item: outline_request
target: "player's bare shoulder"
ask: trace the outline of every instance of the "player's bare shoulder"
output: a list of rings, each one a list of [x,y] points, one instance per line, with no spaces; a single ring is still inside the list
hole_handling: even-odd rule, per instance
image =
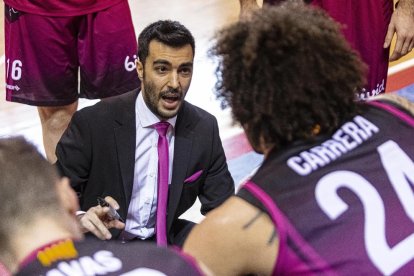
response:
[[[407,111],[407,112],[413,116],[414,116],[414,103],[409,100],[406,98],[398,95],[394,93],[388,93],[386,94],[382,94],[375,97],[370,98],[369,101],[374,101],[376,100],[389,102],[398,106],[402,108]]]

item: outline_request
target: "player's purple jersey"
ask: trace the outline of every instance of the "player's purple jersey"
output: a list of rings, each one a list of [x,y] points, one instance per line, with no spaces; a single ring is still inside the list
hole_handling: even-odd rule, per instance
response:
[[[37,252],[38,257],[23,267],[16,275],[44,275],[48,276],[57,275],[137,275],[147,276],[152,275],[156,276],[169,275],[174,275],[178,276],[187,275],[191,276],[196,275],[202,275],[201,272],[189,256],[185,256],[178,252],[167,248],[158,248],[155,244],[140,241],[130,242],[124,244],[119,241],[103,241],[90,239],[84,242],[74,243],[74,250],[54,250],[53,246],[45,248],[43,251]],[[65,258],[55,258],[56,252],[64,252]],[[66,257],[74,253],[69,251],[74,251],[77,256],[72,258]],[[52,263],[48,263],[51,259]]]
[[[257,173],[242,188],[238,195],[259,208],[267,212],[275,224],[280,242],[278,255],[274,273],[280,275],[411,275],[414,271],[414,151],[413,143],[414,131],[414,118],[393,106],[378,102],[366,103],[365,111],[345,123],[331,135],[322,137],[311,143],[298,143],[286,149],[270,153]]]
[[[365,99],[385,92],[387,77],[389,57],[389,49],[384,49],[383,45],[393,10],[393,0],[303,0],[323,9],[334,19],[342,25],[342,30],[345,37],[352,47],[360,54],[361,58],[368,66],[367,79],[367,84],[358,94],[359,98]],[[263,0],[268,4],[277,4],[285,0]]]
[[[75,16],[87,14],[100,11],[126,0],[4,0],[5,3],[11,7],[17,10],[29,13],[48,16]]]

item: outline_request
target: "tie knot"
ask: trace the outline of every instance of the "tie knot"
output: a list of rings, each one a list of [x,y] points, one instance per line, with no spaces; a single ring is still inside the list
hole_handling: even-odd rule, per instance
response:
[[[159,121],[161,122],[156,123],[154,126],[159,135],[165,137],[168,129],[170,125],[168,122],[164,121]]]

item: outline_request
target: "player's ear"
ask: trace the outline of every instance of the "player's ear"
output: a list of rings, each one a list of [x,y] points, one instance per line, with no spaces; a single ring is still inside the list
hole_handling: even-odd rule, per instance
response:
[[[143,62],[140,62],[137,58],[136,63],[136,68],[138,76],[142,83],[143,79],[144,67],[142,63]]]
[[[69,179],[65,177],[63,177],[58,181],[57,186],[57,190],[59,198],[63,207],[68,213],[73,214],[77,211],[79,210],[79,204],[77,196],[75,192],[70,185]]]
[[[63,215],[66,229],[71,233],[73,239],[78,240],[82,240],[83,236],[76,212],[80,209],[77,195],[70,185],[69,178],[63,177],[58,181],[56,186],[59,199],[60,199],[61,205],[66,213]]]

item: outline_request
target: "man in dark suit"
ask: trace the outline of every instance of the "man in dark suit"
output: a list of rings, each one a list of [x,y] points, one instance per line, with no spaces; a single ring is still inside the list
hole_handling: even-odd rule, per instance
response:
[[[78,192],[81,209],[87,212],[78,216],[85,232],[90,231],[101,239],[120,238],[129,240],[134,239],[149,240],[156,236],[158,160],[157,149],[158,132],[153,126],[161,121],[170,123],[167,134],[169,158],[167,219],[166,224],[168,242],[181,245],[194,223],[177,218],[192,206],[198,196],[202,205],[200,213],[204,214],[218,206],[234,193],[234,183],[228,170],[216,119],[205,111],[184,101],[192,76],[195,44],[192,34],[180,23],[166,20],[156,22],[146,27],[139,36],[137,70],[141,83],[141,91],[132,91],[123,95],[106,99],[95,105],[76,112],[69,126],[57,146],[57,166],[63,174],[71,179],[72,187]],[[97,206],[97,197],[106,197],[110,205],[117,209],[125,224],[108,216],[109,208]]]

